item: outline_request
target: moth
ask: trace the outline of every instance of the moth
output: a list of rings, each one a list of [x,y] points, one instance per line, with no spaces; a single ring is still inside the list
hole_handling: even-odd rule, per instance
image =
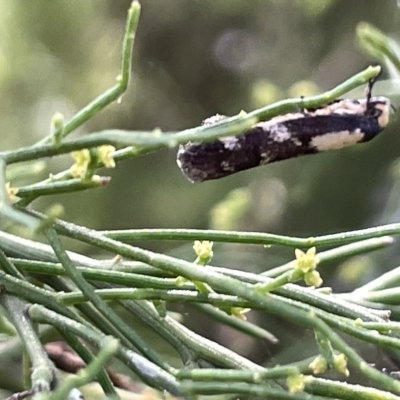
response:
[[[196,183],[228,176],[241,171],[278,161],[309,154],[315,154],[323,151],[342,148],[353,144],[368,142],[380,133],[388,125],[390,110],[390,100],[382,96],[375,97],[371,96],[373,81],[369,84],[366,97],[361,99],[338,99],[324,106],[278,116],[266,121],[261,121],[239,136],[226,136],[210,142],[190,142],[180,146],[177,155],[177,163],[184,175],[191,181]],[[218,114],[203,121],[203,125],[209,125],[217,122],[227,117]]]

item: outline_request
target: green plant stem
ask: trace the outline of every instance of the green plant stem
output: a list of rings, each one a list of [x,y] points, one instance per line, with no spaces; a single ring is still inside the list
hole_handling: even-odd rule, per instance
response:
[[[74,262],[79,265],[86,265],[92,267],[91,269],[80,268],[86,279],[93,279],[103,281],[108,281],[117,284],[124,284],[134,286],[150,287],[162,289],[175,289],[175,279],[161,279],[153,277],[108,270],[112,266],[112,261],[99,261],[68,252]],[[324,296],[317,292],[306,290],[295,285],[286,285],[284,288],[278,289],[277,293],[299,300],[350,318],[355,318],[359,317],[366,321],[376,319],[377,311],[368,310],[363,307],[356,306],[331,296]],[[56,259],[49,246],[0,232],[0,246],[7,251],[18,251],[20,255],[29,258]],[[230,269],[218,268],[212,268],[214,270],[252,284],[268,282],[268,279],[262,276],[241,271],[235,271]],[[61,267],[57,267],[52,271],[49,264],[31,261],[14,260],[18,266],[27,270],[46,273],[61,274]],[[381,241],[385,243],[385,238],[378,239],[353,244],[359,248],[364,247],[365,250]],[[325,260],[325,254],[329,252],[319,253]],[[350,248],[346,247],[346,252]],[[107,270],[103,270],[105,266]],[[188,285],[189,288],[193,287]]]
[[[177,381],[172,375],[145,358],[119,345],[117,352],[117,356],[133,370],[146,383],[162,390],[166,390],[176,396],[181,396],[182,394]],[[29,314],[33,320],[42,323],[50,324],[57,328],[61,333],[67,331],[83,338],[93,344],[98,348],[100,348],[106,335],[68,318],[62,316],[39,305],[32,305],[29,310]]]
[[[387,305],[400,305],[400,288],[396,287],[395,288],[391,288],[374,291],[362,292],[357,292],[357,297],[370,302],[374,302],[381,303]]]
[[[120,144],[140,146],[150,148],[138,149],[141,153],[155,150],[165,146],[170,147],[193,140],[201,141],[210,140],[229,134],[236,135],[241,133],[259,121],[263,120],[298,109],[317,107],[334,100],[377,75],[380,71],[380,67],[376,66],[367,69],[355,75],[336,87],[320,95],[298,99],[289,99],[252,111],[245,116],[240,115],[226,119],[214,125],[185,130],[177,133],[160,135],[157,133],[110,130],[92,134],[86,138],[77,139],[70,142],[64,142],[59,146],[45,145],[51,137],[50,135],[38,144],[29,148],[0,153],[0,157],[8,164],[67,153],[79,149],[98,146],[104,144],[111,144],[116,145]],[[122,87],[118,84],[79,112],[75,117],[64,126],[64,135],[68,134],[79,126],[108,104],[117,99],[125,91],[130,72],[121,75],[127,78],[120,81],[125,83]],[[124,157],[132,154],[128,148]],[[96,105],[97,101],[103,105],[99,109]],[[80,120],[82,114],[84,121]]]
[[[370,66],[363,71],[353,76],[344,82],[332,89],[320,95],[305,97],[299,101],[299,99],[291,99],[283,100],[273,104],[253,111],[249,113],[250,116],[254,116],[258,118],[258,120],[266,120],[274,116],[291,112],[306,108],[314,108],[330,102],[339,98],[351,90],[367,82],[371,79],[376,77],[381,71],[381,66]]]
[[[120,97],[126,89],[129,83],[133,45],[140,12],[140,5],[137,1],[133,1],[129,10],[125,33],[123,41],[121,67],[121,72],[117,79],[118,83],[79,111],[71,120],[64,124],[63,123],[58,132],[52,132],[46,137],[39,141],[35,146],[39,148],[57,137],[59,142],[55,145],[51,144],[54,149],[61,147],[61,137],[67,135],[87,121],[95,115],[106,106]],[[6,217],[28,227],[32,231],[36,231],[40,226],[37,220],[11,207],[5,189],[5,165],[10,162],[7,159],[7,152],[0,152],[0,213]],[[20,149],[10,153],[12,154],[23,155],[24,151]],[[27,159],[37,159],[39,156]]]
[[[135,349],[130,340],[122,334],[118,327],[96,309],[91,302],[86,302],[81,304],[76,304],[75,307],[82,315],[86,316],[89,326],[94,326],[106,334],[117,338],[120,340],[121,344],[130,349]],[[56,278],[51,277],[51,279],[45,279],[46,284],[50,286],[59,293],[62,292],[69,292],[76,289],[72,282]],[[73,349],[79,353],[79,346]],[[87,321],[83,321],[84,324],[88,325]]]
[[[95,360],[95,358],[91,351],[78,340],[76,336],[66,331],[64,331],[63,335],[66,341],[82,359],[86,364],[89,364]],[[113,399],[119,399],[118,395],[111,380],[108,375],[105,368],[101,368],[98,373],[96,379],[103,389],[104,393],[108,398]]]
[[[6,256],[3,251],[0,250],[0,266],[4,271],[6,273],[18,279],[20,279],[25,280],[24,276],[21,273],[16,267],[11,260],[7,257]]]
[[[388,237],[381,241],[377,240],[373,241],[379,237],[390,235],[395,235],[400,233],[400,224],[396,223],[377,227],[360,230],[327,235],[318,237],[304,238],[300,238],[264,233],[212,230],[180,229],[140,229],[126,230],[100,231],[101,234],[112,239],[125,242],[132,242],[140,240],[167,240],[182,241],[209,240],[215,242],[250,244],[275,245],[279,246],[292,247],[307,248],[315,246],[323,246],[340,245],[351,242],[356,242],[367,239],[372,239],[368,244],[374,249],[374,242],[377,248],[383,247],[392,243],[392,239]]]
[[[105,270],[97,269],[94,267],[89,268],[85,267],[76,267],[86,280],[92,280],[106,282],[130,287],[141,288],[139,287],[148,288],[163,289],[167,290],[176,288],[176,278],[161,278],[132,273],[110,270]],[[66,275],[65,270],[59,264],[47,262],[11,258],[17,267],[26,272],[58,276]],[[188,284],[179,289],[192,289],[194,285],[188,282]]]
[[[220,136],[233,135],[239,135],[258,121],[291,111],[308,107],[317,107],[333,100],[377,75],[381,67],[370,67],[330,90],[321,95],[307,98],[284,100],[254,111],[244,116],[240,114],[210,126],[204,126],[172,134],[160,135],[160,132],[135,132],[112,130],[95,133],[79,139],[48,144],[54,137],[65,136],[92,117],[108,104],[117,99],[125,91],[129,81],[130,66],[133,41],[140,11],[140,7],[137,2],[133,2],[129,14],[123,45],[123,52],[119,82],[80,111],[68,122],[61,127],[62,131],[53,132],[45,138],[34,145],[29,147],[0,153],[0,159],[4,160],[4,165],[58,155],[85,148],[91,148],[106,144],[110,144],[116,147],[129,144],[128,148],[118,150],[114,156],[115,161],[133,157],[154,151],[164,147],[171,147],[190,141],[202,141],[215,139]],[[52,181],[53,188],[49,188],[49,180],[45,180],[36,184],[35,191],[18,202],[18,206],[25,207],[41,195],[57,193],[64,190],[69,191],[89,189],[84,183],[75,183],[74,190],[72,184],[59,183],[68,177],[68,170],[58,175],[57,179]],[[31,230],[38,230],[37,221],[28,217],[4,203],[2,213],[17,222],[27,225]],[[99,161],[98,165],[93,165],[93,169],[103,166]]]
[[[140,299],[147,299],[171,301],[208,303],[212,304],[216,307],[237,307],[257,309],[267,311],[271,311],[264,306],[260,306],[248,301],[243,300],[235,296],[212,293],[206,294],[200,294],[194,291],[175,290],[169,291],[156,290],[152,289],[121,289],[106,289],[95,291],[105,300]],[[385,332],[391,329],[399,329],[399,325],[393,322],[377,321],[371,322],[366,322],[359,325],[354,323],[354,319],[342,317],[304,303],[283,297],[279,297],[280,301],[290,304],[306,311],[312,310],[315,314],[329,325],[350,335],[379,346],[382,346],[400,349],[400,341],[393,337],[382,335],[378,335],[370,329],[375,329]],[[75,304],[81,301],[86,301],[85,296],[79,292],[59,294],[59,302],[63,304]],[[371,327],[367,326],[370,323]]]
[[[93,133],[85,137],[74,140],[64,142],[56,147],[52,145],[43,145],[39,147],[35,145],[29,147],[6,152],[0,153],[0,159],[4,159],[9,164],[38,158],[64,154],[74,150],[96,147],[105,144],[111,144],[116,147],[122,144],[135,145],[115,152],[113,158],[115,162],[128,158],[147,153],[166,147],[175,146],[180,143],[185,143],[191,140],[209,140],[217,137],[229,135],[238,135],[251,127],[255,121],[254,117],[239,116],[233,117],[212,126],[203,126],[186,130],[175,134],[165,134],[161,136],[158,133],[122,131],[118,130],[104,131],[97,133]],[[46,187],[50,184],[57,184],[62,185],[61,182],[69,181],[72,177],[69,170],[57,174],[51,178],[42,181],[35,184],[35,186]],[[18,201],[17,205],[20,207],[25,207],[40,196],[40,193],[32,193],[32,195]],[[93,165],[93,169],[104,166],[100,161],[97,165]]]
[[[207,359],[214,364],[234,368],[245,368],[257,371],[260,367],[243,357],[233,352],[194,333],[169,316],[161,317],[151,302],[146,301],[120,300],[121,305],[129,312],[133,314],[139,318],[156,332],[178,352],[184,365],[196,367],[200,364],[209,366],[208,361],[202,361]],[[101,283],[100,287],[108,287],[111,285]],[[100,285],[96,282],[95,285]]]
[[[4,160],[0,156],[0,214],[26,226],[31,230],[34,231],[39,227],[40,223],[37,219],[29,215],[27,215],[13,208],[10,203],[9,196],[6,189],[6,183],[5,168],[6,164]]]
[[[319,349],[319,355],[325,360],[327,367],[328,370],[335,369],[334,362],[334,352],[330,342],[319,331],[315,330],[314,332],[316,343]]]
[[[175,330],[171,328],[168,317],[161,317],[151,302],[145,301],[122,300],[120,303],[129,313],[137,317],[146,324],[164,340],[172,346],[178,353],[184,365],[190,365],[197,366],[196,360],[197,354],[175,334]]]
[[[261,367],[232,351],[193,332],[168,315],[165,317],[161,317],[154,307],[154,305],[147,301],[143,301],[122,300],[121,303],[126,310],[134,314],[147,324],[174,348],[178,351],[185,366],[197,367],[199,364],[203,366],[210,366],[209,363],[229,368],[243,368],[255,371],[259,370]]]
[[[370,309],[363,306],[358,306],[352,303],[347,302],[336,296],[328,296],[316,290],[312,290],[291,284],[288,284],[276,290],[276,293],[285,298],[296,300],[305,304],[309,304],[334,314],[340,315],[352,319],[361,318],[367,321],[380,321],[389,317],[390,313],[386,310],[380,310]],[[255,284],[260,283],[268,283],[272,279],[260,275],[247,272],[234,270],[226,268],[213,267],[214,271],[239,279],[243,282]]]
[[[232,351],[202,336],[195,333],[171,318],[167,316],[169,325],[174,331],[177,337],[181,339],[185,343],[202,358],[218,366],[229,368],[245,369],[253,371],[259,371],[263,369],[262,367]]]
[[[253,384],[238,382],[232,383],[234,382],[194,382],[187,380],[182,383],[182,389],[185,393],[189,393],[193,395],[216,395],[220,394],[222,395],[233,394],[237,395],[242,394],[247,394],[265,399],[288,400],[326,400],[326,397],[322,397],[314,395],[310,398],[310,394],[302,392],[290,393],[281,389],[275,389],[263,384]]]
[[[82,321],[81,317],[65,307],[57,303],[55,297],[55,293],[45,289],[40,288],[24,280],[19,279],[0,271],[0,284],[4,287],[5,291],[19,297],[21,297],[29,302],[34,303],[42,304],[51,309],[65,316]]]
[[[355,319],[359,317],[366,321],[372,321],[377,320],[377,311],[372,312],[363,307],[357,306],[332,296],[326,296],[315,291],[311,291],[294,285],[287,285],[276,292],[283,296],[295,299],[329,311],[333,313]],[[176,285],[174,279],[157,278],[153,277],[101,269],[101,264],[96,265],[92,259],[82,260],[72,254],[73,259],[77,258],[76,263],[85,262],[93,268],[78,268],[86,279],[90,279],[131,286],[138,287],[162,289],[175,289]],[[27,271],[52,274],[65,274],[61,267],[53,264],[32,261],[14,260],[17,266]],[[223,274],[235,277],[241,280],[252,284],[269,282],[268,278],[255,274],[228,269],[211,267],[212,269]],[[162,292],[158,293],[154,291],[151,297],[147,292],[128,292],[127,296],[146,296],[146,298],[159,298],[173,301],[173,297],[178,298],[178,292]],[[24,241],[25,246],[22,248],[26,251],[27,245],[35,247],[31,241]],[[188,286],[181,289],[193,289],[192,285],[188,284]],[[110,262],[106,262],[106,265],[110,266]],[[181,296],[179,300],[184,299]],[[124,292],[120,292],[120,296]],[[382,313],[382,317],[386,316]],[[16,286],[18,289],[18,282]]]
[[[291,283],[291,279],[293,275],[291,271],[287,271],[273,278],[267,282],[257,284],[257,290],[262,291],[260,292],[267,293],[273,291],[280,288],[289,283]],[[289,268],[294,269],[293,263],[289,263]],[[295,280],[300,280],[301,276],[298,276],[300,277],[299,278]]]
[[[18,162],[34,160],[39,158],[56,156],[87,148],[94,148],[106,144],[117,146],[133,146],[141,148],[140,154],[146,153],[160,149],[164,147],[174,147],[181,143],[185,143],[192,140],[211,140],[221,136],[232,135],[238,135],[253,126],[256,121],[254,117],[242,116],[235,116],[216,124],[187,129],[176,133],[165,133],[161,135],[157,132],[141,132],[117,130],[107,130],[99,132],[95,132],[81,138],[63,141],[59,146],[55,147],[52,145],[43,145],[39,147],[35,145],[0,153],[0,157],[9,165]],[[131,148],[129,148],[115,154],[114,160],[119,161],[130,156],[138,151]],[[103,166],[99,162],[98,167]]]
[[[159,290],[150,288],[146,289],[126,288],[112,288],[108,289],[103,289],[95,290],[95,292],[102,300],[160,300],[180,302],[194,302],[214,304],[216,306],[232,305],[240,307],[240,305],[245,305],[249,306],[249,303],[239,299],[234,296],[220,295],[213,293],[200,293],[196,291],[180,290]],[[90,301],[86,296],[86,295],[79,291],[76,291],[68,293],[61,293],[57,295],[57,299],[60,304],[67,305],[72,305],[84,302]]]
[[[89,134],[79,138],[65,140],[57,147],[51,144],[33,145],[17,149],[0,152],[0,157],[9,165],[20,162],[61,155],[84,149],[96,148],[103,145],[125,146],[138,145],[154,144],[154,140],[159,143],[164,141],[158,139],[152,132],[143,132],[116,130],[107,130],[101,132]]]
[[[400,349],[400,342],[398,338],[385,335],[380,335],[368,329],[364,329],[362,324],[358,324],[353,320],[345,317],[341,317],[327,312],[316,307],[313,307],[297,301],[283,297],[279,299],[285,303],[294,305],[306,312],[311,311],[331,327],[341,331],[347,334],[378,346],[391,348]],[[381,320],[380,323],[384,327],[385,321]]]
[[[235,307],[246,308],[250,307],[260,309],[260,307],[240,298],[236,296],[213,293],[200,293],[196,291],[184,290],[159,290],[150,288],[146,289],[126,288],[113,288],[109,289],[104,289],[96,290],[96,294],[104,300],[161,300],[173,302],[190,302],[205,304],[211,304],[217,307]],[[68,305],[77,304],[88,301],[85,295],[80,292],[77,291],[68,293],[61,293],[57,295],[57,299],[60,304]],[[375,322],[382,321],[381,319],[375,317]]]
[[[382,62],[386,62],[388,61],[393,64],[397,71],[400,71],[399,48],[395,41],[386,36],[384,33],[373,26],[365,22],[360,22],[357,27],[357,35],[362,46],[366,50],[375,57],[376,57]]]
[[[204,369],[181,369],[176,373],[176,377],[181,380],[186,379],[190,379],[194,381],[215,381],[228,382],[233,381],[251,383],[260,383],[263,381],[271,379],[279,379],[286,378],[291,375],[295,375],[301,373],[311,373],[309,366],[313,359],[309,359],[297,363],[269,368],[265,368],[262,370],[256,372],[247,370],[203,368]]]
[[[58,262],[50,246],[14,235],[0,231],[0,247],[3,251],[21,258],[36,259],[46,262],[47,261]],[[355,243],[318,253],[320,264],[340,258],[352,256],[379,249],[392,244],[393,239],[389,237],[380,237],[362,240],[361,233],[353,238],[352,241],[361,240]],[[258,234],[250,232],[238,232],[211,231],[217,234],[221,233],[225,237],[215,241],[232,242],[246,244],[258,244],[254,238],[248,241],[249,237],[256,235],[265,242],[271,241],[271,236],[275,237],[275,244],[284,246],[295,247],[301,247],[298,242],[306,240],[268,234]],[[113,260],[100,261],[68,251],[69,256],[77,264],[86,267],[92,267],[98,269],[110,269],[112,266],[115,270],[122,269],[122,270],[131,269],[125,267],[126,262],[113,266]],[[264,272],[263,275],[268,276],[276,276],[288,270],[292,265],[289,263]],[[355,232],[344,233],[330,236],[336,236],[328,239],[328,244],[341,244],[341,235],[351,235]],[[393,279],[400,279],[400,269],[396,269],[388,273],[388,283]],[[145,274],[149,274],[151,270],[150,267],[138,268],[138,273]],[[192,236],[184,240],[196,240],[197,234],[195,230]],[[320,240],[317,238],[318,245],[322,245],[320,241],[327,242],[325,236],[321,236]],[[378,229],[385,231],[393,226],[383,226]],[[134,263],[139,267],[143,267],[146,265],[139,263]],[[400,234],[400,223],[397,228]],[[111,235],[113,239],[119,240],[119,234],[116,239]],[[99,234],[104,234],[104,231],[100,231]],[[297,241],[297,245],[291,241]],[[132,241],[141,239],[131,239]],[[19,263],[23,263],[22,259]]]
[[[31,379],[31,385],[35,392],[45,392],[49,393],[56,384],[57,380],[57,372],[55,367],[48,357],[29,319],[26,311],[27,305],[18,298],[14,296],[2,293],[0,297],[1,304],[7,311],[17,331],[32,364]]]
[[[244,285],[244,287],[240,286],[247,293],[248,285],[234,279],[232,282],[229,277],[216,272],[218,269],[203,268],[203,271],[191,263],[176,258],[144,250],[140,248],[127,245],[102,236],[96,231],[57,220],[56,225],[56,229],[62,234],[107,250],[122,256],[146,263],[163,270],[193,280],[205,281],[214,289],[216,281],[222,286],[216,288],[228,293],[232,293],[237,296],[235,284]],[[358,316],[363,315],[362,319],[371,320],[377,320],[376,315],[366,313],[366,309],[352,305],[354,312],[359,312]],[[342,308],[344,311],[348,306],[346,302],[335,299],[334,309]],[[256,275],[256,283],[261,282],[268,282],[267,278]],[[311,292],[310,296],[315,300],[321,299],[321,294]],[[324,300],[322,303],[326,308],[329,303],[334,304],[324,296]],[[292,286],[298,293],[305,294],[305,291],[298,290],[296,286]],[[234,286],[226,285],[225,279],[230,282]],[[210,284],[212,280],[210,276],[215,276],[216,280]],[[243,276],[252,276],[252,274],[244,273]],[[189,276],[191,270],[195,275]],[[284,287],[279,290],[285,290]],[[240,296],[246,299],[248,297]],[[196,276],[200,277],[198,280]]]
[[[370,67],[347,80],[335,88],[321,95],[302,99],[288,99],[252,112],[244,116],[239,115],[222,121],[214,125],[185,130],[174,134],[167,134],[161,136],[157,133],[110,130],[92,134],[87,137],[61,143],[57,146],[46,144],[54,135],[50,135],[35,145],[13,151],[0,152],[0,157],[4,162],[3,166],[7,164],[63,154],[76,150],[86,148],[92,148],[104,144],[120,145],[127,144],[135,146],[117,151],[114,158],[116,161],[157,150],[163,147],[172,147],[190,141],[199,141],[215,139],[220,136],[240,134],[260,120],[268,118],[304,107],[316,107],[333,100],[377,75],[380,71],[380,67]],[[63,126],[63,134],[66,135],[86,121],[107,105],[118,98],[126,88],[129,78],[129,67],[132,43],[139,13],[139,7],[134,7],[135,1],[132,6],[136,11],[131,13],[128,21],[124,44],[121,79],[118,84],[84,108],[73,118]],[[3,214],[16,221],[26,225],[34,231],[38,228],[37,221],[26,216],[3,203]],[[34,193],[19,204],[25,206],[38,197],[40,193]],[[77,190],[87,189],[87,186],[76,186]],[[36,185],[45,185],[50,182],[46,180]]]
[[[171,257],[155,253],[114,241],[104,237],[95,231],[80,227],[58,220],[57,225],[57,229],[63,234],[83,241],[107,250],[147,263],[157,268],[161,268],[169,272],[180,274],[178,271],[185,271],[185,267],[193,268],[193,264]],[[213,268],[213,272],[209,269],[204,269],[203,274],[201,274],[201,281],[204,277],[208,279],[207,275],[215,273],[214,271],[225,271],[229,272],[228,270],[219,268]],[[267,282],[266,278],[256,275],[256,282]],[[254,276],[254,274],[242,273],[243,276]],[[183,272],[183,276],[187,275],[187,272]],[[358,308],[357,312],[362,312],[362,310]],[[238,276],[242,275],[240,271]],[[375,317],[371,316],[370,318],[374,319]]]
[[[128,15],[122,47],[122,54],[120,74],[117,78],[117,84],[99,96],[86,106],[81,109],[77,114],[64,124],[62,134],[65,136],[73,131],[90,119],[109,104],[119,99],[128,86],[130,78],[133,47],[135,36],[135,34],[138,24],[140,12],[140,5],[138,1],[133,1],[128,11]],[[48,143],[52,140],[53,135],[57,135],[59,133],[55,132],[40,140],[36,145],[39,146]]]
[[[380,276],[364,285],[357,288],[353,292],[357,297],[359,293],[362,296],[365,292],[376,291],[396,286],[400,284],[400,267],[397,267],[381,275]]]
[[[385,385],[389,389],[400,394],[400,383],[371,367],[350,347],[321,320],[312,313],[305,312],[296,307],[289,306],[284,302],[273,296],[259,293],[250,286],[233,278],[228,277],[205,268],[197,266],[191,263],[168,256],[152,252],[118,242],[104,237],[97,232],[83,227],[78,227],[58,220],[54,223],[56,230],[62,234],[107,250],[135,260],[143,262],[191,280],[198,280],[206,283],[215,290],[233,294],[265,307],[272,313],[288,319],[296,323],[321,331],[331,342],[334,348],[345,354],[349,361],[355,368],[378,384]]]
[[[231,307],[261,309],[265,308],[256,306],[250,302],[234,296],[215,293],[201,294],[195,291],[183,290],[158,290],[154,289],[116,288],[106,289],[96,290],[96,293],[104,300],[124,300],[128,299],[133,300],[162,300],[172,302],[179,302],[207,304],[211,304],[218,308]],[[88,300],[81,292],[71,292],[69,293],[62,293],[57,296],[59,303],[66,305],[77,304]],[[330,315],[333,319],[340,316],[332,312],[326,312],[321,309],[319,305],[313,308],[316,313],[321,313],[321,318],[326,319],[325,315]],[[369,323],[385,327],[390,330],[389,322],[384,322],[381,318]],[[310,305],[304,304],[303,306],[305,310],[310,309]],[[353,327],[354,318],[347,317],[350,321]],[[303,302],[299,302],[301,305]],[[340,310],[335,311],[340,312]]]
[[[317,258],[319,259],[318,270],[324,263],[347,257],[351,257],[380,249],[391,245],[394,241],[392,237],[388,236],[383,236],[383,237],[367,239],[344,245],[322,252],[317,252]],[[288,271],[293,270],[293,262],[290,262],[283,265],[266,271],[261,274],[262,276],[276,277]]]
[[[8,167],[6,171],[6,180],[12,182],[23,180],[28,180],[37,178],[40,174],[44,172],[47,164],[45,160],[35,160],[35,161],[24,163],[15,164]]]
[[[239,381],[235,382],[195,382],[187,380],[182,383],[182,389],[186,392],[194,394],[211,395],[221,394],[225,395],[229,393],[238,394],[256,395],[262,398],[280,399],[291,400],[289,399],[308,400],[325,400],[329,398],[360,400],[399,400],[400,397],[393,394],[388,391],[379,390],[369,387],[365,387],[358,385],[352,385],[345,382],[339,382],[311,377],[307,377],[305,392],[300,392],[290,393],[280,390],[272,389],[265,385],[245,383]]]
[[[166,370],[171,370],[171,367],[142,340],[115,312],[115,311],[106,304],[96,293],[92,285],[86,281],[71,261],[64,249],[58,236],[54,229],[47,229],[45,232],[49,242],[53,248],[56,255],[71,279],[102,315],[121,331],[124,336],[137,348],[151,360]]]
[[[276,344],[280,342],[277,337],[268,331],[250,322],[228,314],[213,306],[207,304],[201,303],[202,304],[196,303],[192,305],[198,309],[202,312],[212,317],[213,319],[231,327],[250,336],[266,340],[272,344]]]
[[[360,326],[367,329],[374,330],[381,332],[387,333],[389,331],[400,331],[400,322],[394,321],[388,321],[384,323],[370,322],[364,322],[360,323]]]
[[[85,190],[100,187],[106,185],[110,179],[106,177],[97,178],[99,179],[83,180],[78,178],[65,181],[54,182],[46,184],[35,184],[18,188],[17,196],[22,198],[34,196],[35,197],[46,195],[51,195],[63,193],[67,193]]]
[[[49,245],[28,239],[2,231],[0,231],[0,248],[8,255],[12,255],[28,260],[39,260],[45,263],[48,262],[59,263],[52,249]],[[112,262],[95,260],[77,253],[68,251],[67,253],[73,262],[79,265],[102,269],[112,267]]]
[[[161,299],[171,301],[180,301],[184,302],[199,301],[203,303],[208,302],[218,307],[247,307],[264,309],[264,308],[239,299],[237,297],[218,294],[199,295],[197,292],[183,291],[184,290],[163,291],[140,289],[114,289],[107,291],[98,291],[99,295],[105,298],[113,299],[122,298],[133,298],[140,299],[144,298],[151,299]],[[362,315],[356,308],[353,315],[350,319],[340,319],[337,315],[326,312],[319,308],[325,304],[320,304],[312,309],[317,315],[330,325],[351,335],[380,346],[399,348],[399,343],[397,339],[385,336],[378,336],[373,332],[366,331],[359,326],[354,324],[354,319]],[[60,295],[60,302],[80,301],[84,300],[83,296],[79,293],[70,293],[72,294]],[[399,327],[391,326],[390,322],[371,322],[372,326],[380,326],[379,330],[384,332],[390,329],[394,329]],[[297,306],[308,312],[310,306],[301,302],[296,302]],[[338,307],[336,311],[337,314],[344,313]],[[283,298],[281,300],[289,302],[292,300]],[[331,298],[331,296],[326,297]]]
[[[243,368],[255,371],[262,369],[258,365],[232,351],[197,334],[187,328],[169,316],[161,318],[152,304],[142,301],[139,302],[126,300],[120,303],[129,311],[135,314],[150,326],[174,347],[178,351],[186,365],[197,366],[199,359],[203,359],[213,363],[214,365],[218,365],[230,368]]]
[[[99,352],[97,355],[86,368],[80,371],[79,374],[71,376],[64,380],[62,384],[49,396],[48,400],[57,400],[67,398],[69,393],[73,388],[81,386],[91,381],[104,370],[105,366],[118,350],[118,341],[113,338],[107,337],[103,342]],[[114,399],[119,398],[114,390],[112,397],[111,395],[107,398]]]
[[[350,384],[346,382],[335,381],[309,376],[304,390],[311,394],[315,394],[332,398],[355,400],[400,400],[400,397],[388,391],[379,390],[371,387],[366,387],[359,385]]]

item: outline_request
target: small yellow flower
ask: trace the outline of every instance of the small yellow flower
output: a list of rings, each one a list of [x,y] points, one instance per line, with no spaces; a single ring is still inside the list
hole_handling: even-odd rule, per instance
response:
[[[70,168],[70,171],[73,177],[77,178],[85,175],[88,165],[90,161],[90,151],[87,149],[82,149],[82,150],[71,152],[71,155],[75,162]]]
[[[360,318],[356,318],[354,322],[356,326],[362,326],[363,324],[363,320]]]
[[[349,371],[347,368],[347,360],[346,356],[342,353],[338,354],[333,356],[333,364],[335,369],[339,372],[345,375],[345,376],[349,376]]]
[[[14,202],[18,200],[17,196],[16,196],[18,192],[18,188],[12,188],[10,182],[7,182],[5,185],[5,189],[9,199],[12,202]]]
[[[51,120],[51,124],[54,129],[55,130],[59,130],[63,128],[64,124],[64,116],[62,113],[58,112],[56,112],[53,116]]]
[[[315,269],[317,264],[319,263],[319,259],[316,256],[316,247],[311,247],[313,248],[308,249],[306,253],[298,249],[295,250],[296,262],[296,268],[301,270],[304,274],[310,271]]]
[[[306,273],[305,272],[304,279],[305,283],[309,286],[319,287],[322,285],[323,281],[318,271],[314,270],[311,271]]]
[[[53,144],[56,146],[60,146],[62,141],[64,130],[64,115],[58,112],[53,115],[53,116],[51,120],[51,133],[53,136]]]
[[[299,375],[293,375],[288,377],[286,381],[286,383],[290,393],[294,393],[296,392],[303,391],[306,383],[309,381],[309,377],[306,376],[301,374],[297,374]]]
[[[313,374],[319,374],[325,372],[327,368],[327,363],[324,357],[320,356],[318,356],[309,364],[309,368],[312,370]]]
[[[244,321],[248,320],[245,314],[251,310],[249,308],[235,307],[231,307],[230,312],[231,315],[235,317]]]
[[[193,248],[197,256],[197,260],[195,262],[196,264],[205,265],[212,259],[213,255],[212,246],[213,248],[213,242],[209,241],[195,241],[194,244]]]
[[[103,163],[106,168],[114,168],[116,164],[113,158],[116,149],[114,146],[108,145],[103,145],[98,148],[98,156],[99,160]]]

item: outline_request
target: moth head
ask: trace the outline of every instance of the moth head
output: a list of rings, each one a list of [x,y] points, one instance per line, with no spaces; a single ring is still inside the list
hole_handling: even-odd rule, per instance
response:
[[[376,97],[371,97],[371,98],[366,106],[367,107],[366,112],[369,115],[374,116],[377,120],[379,125],[382,129],[386,127],[389,121],[389,117],[391,108],[390,100],[388,98],[381,96]]]

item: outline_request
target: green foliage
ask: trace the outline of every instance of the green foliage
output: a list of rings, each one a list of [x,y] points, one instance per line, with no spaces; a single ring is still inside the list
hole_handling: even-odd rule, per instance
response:
[[[32,395],[36,399],[59,399],[77,396],[76,388],[81,386],[87,397],[132,398],[136,396],[116,388],[106,369],[111,360],[117,360],[124,374],[158,390],[147,392],[148,398],[162,398],[163,393],[190,399],[200,396],[214,395],[288,399],[399,399],[400,381],[380,371],[363,359],[348,338],[392,350],[392,358],[397,360],[400,346],[398,317],[389,319],[390,312],[400,301],[400,272],[398,268],[349,293],[339,295],[326,288],[318,289],[325,273],[324,266],[335,260],[360,255],[391,245],[394,241],[389,235],[400,234],[400,223],[309,238],[234,230],[152,229],[94,230],[60,219],[63,209],[55,203],[45,214],[33,209],[30,203],[41,197],[96,188],[108,184],[109,177],[97,174],[102,167],[118,169],[120,161],[192,141],[211,140],[222,136],[237,135],[259,121],[302,108],[323,105],[366,83],[380,72],[380,67],[370,67],[325,93],[300,99],[286,99],[247,113],[242,112],[211,126],[203,126],[176,132],[107,130],[70,139],[66,137],[110,104],[120,99],[130,80],[132,52],[140,11],[140,4],[134,0],[129,10],[122,50],[121,70],[116,84],[67,120],[59,112],[52,117],[49,135],[30,146],[0,152],[0,213],[4,218],[28,229],[30,236],[43,234],[47,244],[4,231],[0,232],[0,302],[2,306],[0,364],[5,365],[16,354],[24,352],[29,362],[24,368],[26,388],[16,385],[9,389],[20,392],[20,398]],[[189,329],[169,310],[172,303],[193,304],[201,312],[247,335],[276,345],[280,339],[263,327],[246,320],[246,312],[255,310],[301,329],[314,331],[316,345],[306,349],[310,356],[292,354],[291,361],[265,367]],[[271,246],[290,249],[292,260],[259,274],[235,268],[223,268],[210,265],[218,254],[220,242],[242,247],[246,245]],[[249,203],[249,192],[245,189],[237,189],[215,208],[211,217],[216,228],[232,229],[244,214]],[[69,168],[46,179],[14,188],[7,183],[7,177],[36,178],[32,165],[20,163],[72,153],[75,163]],[[57,331],[88,366],[76,368],[68,378],[50,361],[49,350],[43,344],[55,339]],[[358,31],[365,48],[397,69],[399,64],[393,42],[369,26],[360,25]],[[146,249],[136,243],[141,240],[194,242],[193,261]],[[68,250],[61,237],[72,239],[108,255],[102,260]],[[151,339],[154,332],[173,353],[170,361]],[[132,319],[148,327],[150,335],[144,336]],[[319,8],[318,14],[332,6],[329,1]],[[313,287],[305,287],[293,283],[301,279]],[[101,385],[101,390],[88,384],[95,380]],[[342,379],[355,375],[351,384]],[[0,377],[0,386],[7,387]],[[347,335],[345,340],[338,333]]]

